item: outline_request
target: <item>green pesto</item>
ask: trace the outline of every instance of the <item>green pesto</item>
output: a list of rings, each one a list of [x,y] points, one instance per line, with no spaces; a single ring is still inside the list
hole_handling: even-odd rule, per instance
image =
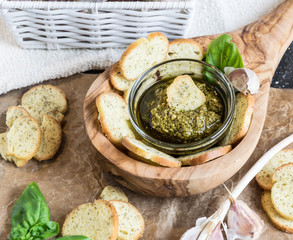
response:
[[[224,107],[221,99],[217,92],[211,85],[195,80],[194,81],[197,86],[206,96],[206,102],[201,106],[195,110],[183,111],[178,111],[168,106],[167,99],[166,89],[173,81],[173,79],[166,81],[159,81],[153,85],[143,94],[138,103],[138,120],[141,127],[153,137],[159,140],[171,143],[187,143],[200,140],[214,133],[222,124],[222,120],[224,112]]]

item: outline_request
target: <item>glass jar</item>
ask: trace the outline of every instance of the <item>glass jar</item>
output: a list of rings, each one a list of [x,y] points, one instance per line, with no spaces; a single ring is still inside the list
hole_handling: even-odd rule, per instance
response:
[[[134,84],[131,90],[128,101],[128,105],[131,123],[136,131],[142,138],[144,140],[152,146],[164,152],[175,155],[182,155],[189,154],[201,151],[214,145],[218,142],[228,129],[230,127],[233,117],[235,105],[235,95],[234,90],[230,82],[224,74],[218,69],[209,64],[202,61],[191,59],[174,59],[157,64],[142,74]],[[222,120],[222,124],[217,130],[207,137],[197,141],[186,143],[171,143],[159,140],[152,136],[140,126],[138,118],[138,102],[146,90],[158,81],[165,81],[180,75],[189,75],[194,79],[198,79],[203,82],[206,82],[214,88],[222,99],[224,110],[224,115]]]

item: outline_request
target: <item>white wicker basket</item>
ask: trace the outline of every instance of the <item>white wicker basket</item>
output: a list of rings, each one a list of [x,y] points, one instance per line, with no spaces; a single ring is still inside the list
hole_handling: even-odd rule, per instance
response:
[[[124,47],[128,45],[136,39],[146,35],[151,32],[161,31],[170,39],[185,37],[186,31],[194,12],[194,4],[193,0],[189,1],[165,2],[56,2],[22,1],[0,1],[0,11],[4,19],[15,37],[18,44],[23,48],[46,49],[77,48],[93,48]]]

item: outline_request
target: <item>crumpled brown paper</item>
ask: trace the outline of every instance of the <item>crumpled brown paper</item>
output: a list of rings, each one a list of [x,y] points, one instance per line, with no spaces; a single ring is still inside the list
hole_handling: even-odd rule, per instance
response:
[[[83,101],[87,91],[91,84],[98,76],[92,75],[79,74],[71,77],[47,82],[63,89],[68,99],[69,109],[65,117],[65,122],[63,126],[63,134],[62,145],[57,155],[51,160],[43,162],[32,160],[25,166],[21,168],[17,168],[12,164],[0,159],[0,240],[8,240],[10,229],[10,212],[15,202],[28,184],[33,180],[38,184],[46,199],[51,212],[51,219],[58,222],[61,228],[67,213],[79,205],[88,202],[92,202],[98,197],[104,186],[109,185],[119,186],[109,175],[100,168],[99,163],[103,158],[92,145],[86,133],[83,121]],[[138,208],[144,217],[146,226],[142,240],[178,240],[186,230],[194,226],[197,218],[211,215],[219,206],[222,201],[226,198],[227,194],[222,186],[203,194],[186,198],[157,198],[140,195],[120,186],[125,191],[131,203]],[[289,90],[271,89],[269,107],[263,132],[257,147],[252,156],[241,170],[225,183],[231,190],[247,171],[268,149],[293,132],[293,89]],[[293,235],[281,232],[272,225],[261,207],[260,200],[262,191],[253,180],[239,198],[243,200],[262,217],[265,223],[265,231],[258,239],[267,240],[271,239],[286,240],[292,239]],[[6,131],[5,116],[7,109],[10,105],[16,105],[20,103],[20,98],[29,88],[13,91],[5,95],[0,96],[0,132]]]

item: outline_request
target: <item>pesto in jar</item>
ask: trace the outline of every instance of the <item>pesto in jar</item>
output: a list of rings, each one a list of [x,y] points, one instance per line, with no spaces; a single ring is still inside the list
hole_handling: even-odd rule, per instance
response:
[[[174,79],[167,80],[158,81],[153,85],[147,89],[138,102],[138,120],[141,127],[150,135],[158,140],[170,143],[188,143],[200,140],[214,133],[222,124],[222,119],[224,116],[224,108],[222,100],[216,90],[209,84],[193,79],[196,85],[206,96],[206,102],[201,106],[195,110],[183,111],[177,111],[169,106],[167,102],[167,87],[172,83]]]

